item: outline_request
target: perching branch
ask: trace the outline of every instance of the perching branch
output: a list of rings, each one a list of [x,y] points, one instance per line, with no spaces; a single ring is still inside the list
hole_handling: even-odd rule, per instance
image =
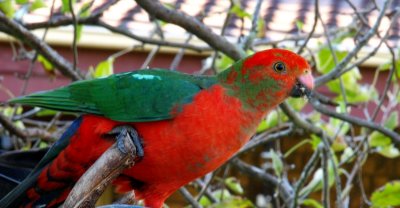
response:
[[[80,208],[93,207],[97,200],[111,181],[114,179],[125,169],[133,166],[136,156],[136,149],[131,138],[128,133],[123,139],[126,152],[127,153],[123,153],[118,147],[116,143],[109,148],[80,178],[71,191],[63,206],[63,207]]]

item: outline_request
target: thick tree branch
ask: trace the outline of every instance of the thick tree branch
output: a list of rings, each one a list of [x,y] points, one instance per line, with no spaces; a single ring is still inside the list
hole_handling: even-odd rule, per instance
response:
[[[195,18],[184,13],[179,11],[169,9],[162,5],[159,1],[147,0],[136,0],[136,2],[152,16],[162,20],[182,27],[188,31],[194,34],[206,42],[215,49],[221,51],[226,54],[230,57],[236,60],[240,59],[246,56],[245,52],[234,44],[232,44],[223,37],[213,32],[211,29]]]
[[[123,139],[126,152],[125,154],[121,151],[116,143],[105,152],[85,173],[78,181],[73,188],[65,202],[63,207],[80,208],[93,207],[97,200],[103,192],[107,185],[114,179],[125,169],[133,166],[136,155],[136,149],[131,138],[127,133]]]
[[[42,41],[28,30],[20,24],[15,21],[10,19],[2,12],[0,12],[0,31],[5,28],[7,30],[3,32],[5,32],[19,39],[27,44],[31,47],[36,50],[41,54],[55,66],[60,72],[66,76],[71,78],[73,80],[78,80],[83,79],[83,76],[73,69],[73,65],[65,59],[54,50],[47,44],[43,41]]]

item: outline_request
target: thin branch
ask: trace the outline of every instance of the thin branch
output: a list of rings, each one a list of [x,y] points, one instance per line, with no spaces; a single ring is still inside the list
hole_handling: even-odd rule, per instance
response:
[[[260,14],[260,10],[263,2],[263,0],[257,0],[257,1],[253,15],[252,21],[252,25],[249,33],[245,38],[243,42],[243,46],[242,48],[246,51],[249,47],[253,45],[253,42],[258,32],[258,23]]]
[[[240,155],[245,152],[246,152],[260,145],[272,142],[277,140],[288,136],[291,134],[295,133],[296,129],[291,125],[289,125],[289,128],[279,130],[279,131],[272,133],[269,131],[267,131],[257,135],[252,139],[235,154],[232,158],[236,157]]]
[[[73,31],[73,40],[72,44],[73,54],[73,69],[75,70],[77,69],[78,55],[77,44],[78,34],[78,30],[77,19],[76,15],[74,11],[74,7],[73,2],[74,1],[70,0],[67,2],[69,3],[70,11],[72,19]]]
[[[97,25],[105,28],[115,33],[121,34],[123,35],[139,41],[143,43],[164,46],[179,48],[186,48],[195,51],[200,52],[209,50],[211,49],[207,46],[202,47],[184,43],[180,43],[172,42],[150,38],[139,36],[122,27],[115,27],[108,24],[100,20],[99,19],[98,23],[92,25]]]
[[[317,135],[322,135],[323,133],[322,129],[314,125],[313,125],[302,118],[294,111],[292,107],[287,104],[287,102],[284,102],[280,104],[280,107],[283,111],[290,119],[291,121],[299,127],[309,132],[311,132]]]
[[[315,168],[319,158],[319,149],[317,149],[308,161],[303,170],[301,173],[300,177],[297,182],[295,186],[294,191],[292,202],[292,206],[290,207],[294,208],[298,207],[297,202],[298,204],[298,199],[299,193],[305,182],[309,176],[310,174]]]
[[[389,4],[389,0],[385,0],[382,8],[376,21],[374,25],[368,32],[359,42],[352,51],[350,51],[347,55],[333,70],[326,74],[317,78],[315,81],[315,85],[316,87],[320,86],[329,81],[338,78],[340,75],[340,73],[344,68],[353,58],[369,41],[376,33],[380,25],[385,14],[385,12]]]
[[[393,143],[400,144],[400,135],[393,131],[384,127],[373,122],[368,121],[352,116],[344,114],[338,113],[327,108],[323,107],[319,101],[311,97],[310,102],[316,110],[324,114],[350,123],[375,130],[387,136],[392,139]]]
[[[279,187],[279,190],[281,198],[287,203],[285,204],[291,204],[292,197],[291,196],[293,195],[293,191],[292,187],[287,180],[281,179],[281,180],[270,174],[265,172],[261,169],[251,165],[247,164],[237,158],[232,160],[231,164],[232,164],[236,167],[242,172],[254,177],[258,178],[265,182],[271,183],[275,186]]]
[[[185,187],[181,187],[179,190],[179,191],[182,195],[187,201],[188,202],[190,203],[192,207],[197,208],[201,208],[202,206],[195,200],[191,194]]]
[[[319,7],[319,0],[315,0],[314,9],[314,22],[312,28],[312,29],[308,35],[304,42],[298,50],[298,53],[301,54],[303,50],[306,46],[314,34],[318,21]]]
[[[322,196],[322,200],[324,207],[325,208],[330,208],[330,203],[329,184],[329,172],[328,168],[329,168],[328,160],[327,151],[330,151],[330,148],[326,146],[321,146],[321,152],[320,150],[321,156],[321,164],[323,172],[323,179]]]

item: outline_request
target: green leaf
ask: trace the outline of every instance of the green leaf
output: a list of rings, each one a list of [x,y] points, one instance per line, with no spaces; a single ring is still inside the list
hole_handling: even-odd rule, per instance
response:
[[[399,156],[400,155],[400,151],[392,144],[390,145],[389,145],[381,147],[378,148],[378,153],[385,157],[390,158],[395,158]]]
[[[29,3],[29,0],[17,0],[15,1],[17,4],[21,4],[20,5]]]
[[[76,0],[62,0],[62,4],[61,11],[63,13],[69,13],[71,12],[70,5],[69,6],[70,1],[72,1],[72,6],[75,5],[76,1]]]
[[[280,117],[279,112],[275,110],[275,111],[270,112],[267,116],[265,120],[262,121],[259,125],[257,129],[257,133],[262,132],[268,129],[277,125],[278,125]],[[286,120],[287,117],[286,116],[281,120]],[[282,115],[281,118],[285,115],[281,114]]]
[[[372,193],[371,199],[372,207],[378,208],[382,207],[399,206],[400,204],[400,181],[392,181],[392,182],[385,184],[385,185]]]
[[[49,146],[48,143],[42,141],[39,143],[39,147],[40,149],[45,148]]]
[[[311,143],[312,148],[314,151],[318,149],[318,146],[321,142],[321,138],[318,136],[314,134],[311,134],[311,140],[310,145]]]
[[[370,146],[373,147],[387,146],[387,145],[391,144],[391,139],[384,135],[378,132],[374,131],[370,136],[369,141]]]
[[[301,111],[305,105],[306,105],[308,101],[306,99],[302,99],[294,98],[291,97],[287,99],[288,104],[293,107],[296,111]]]
[[[233,64],[234,62],[234,60],[224,54],[221,54],[219,58],[217,58],[215,66],[216,66],[216,70],[218,74],[219,73],[223,71]]]
[[[274,171],[277,176],[281,176],[281,175],[283,171],[283,163],[281,159],[277,153],[272,149],[271,148],[270,153],[271,157]]]
[[[323,206],[317,201],[313,199],[306,199],[302,202],[302,206],[303,205],[307,207],[319,208],[323,208]]]
[[[351,159],[350,159],[354,154],[354,152],[352,148],[350,147],[346,147],[342,154],[340,158],[340,162],[343,163],[343,162],[348,163],[352,161],[353,161],[354,157]]]
[[[11,0],[0,0],[0,11],[2,11],[7,17],[12,18],[15,12],[14,5],[13,6],[13,1]]]
[[[42,64],[44,70],[46,70],[48,72],[53,72],[55,68],[51,62],[49,61],[43,56],[39,54],[37,58],[37,61]]]
[[[309,183],[300,191],[300,196],[307,195],[312,192],[318,191],[322,189],[323,187],[323,179],[324,181],[323,173],[323,169],[321,168],[319,168],[314,172],[313,177]],[[328,186],[331,188],[335,181],[334,168],[333,163],[334,163],[337,164],[337,160],[335,156],[334,158],[333,156],[334,162],[330,161],[332,160],[327,161],[328,163],[327,167],[328,177]]]
[[[86,2],[88,3],[83,4],[79,12],[78,11],[79,17],[84,18],[90,16],[91,12],[90,7],[92,4],[90,2]],[[81,38],[84,25],[78,23],[76,31],[77,41],[78,41],[78,43]]]
[[[6,107],[0,107],[0,112],[2,112],[6,117],[10,117],[14,115],[19,115],[23,112],[23,108],[20,106],[17,108],[8,106]]]
[[[238,194],[243,194],[244,192],[242,187],[239,181],[234,177],[227,177],[229,178],[225,179],[225,184],[229,190],[231,190],[233,193]]]
[[[325,47],[324,47],[318,52],[316,61],[317,63],[317,69],[319,73],[325,74],[329,72],[335,68],[335,64],[333,56],[328,46],[327,46]],[[335,50],[334,52],[339,62],[347,56],[348,52],[346,51]]]
[[[265,26],[265,20],[263,18],[259,18],[257,22],[257,33],[256,37],[259,38],[264,38],[265,36],[266,29]]]
[[[91,12],[90,7],[94,4],[92,4],[89,2],[85,3],[84,3],[81,7],[78,13],[80,18],[81,16],[82,18],[90,16]]]
[[[247,18],[251,19],[252,16],[247,12],[241,8],[240,4],[233,4],[235,5],[231,8],[230,13],[232,13],[236,15],[240,18]]]
[[[109,58],[106,60],[101,62],[97,65],[94,73],[93,76],[95,78],[105,77],[110,75],[113,74],[113,66],[114,58]]]
[[[364,102],[375,99],[379,96],[375,88],[368,86],[364,85],[364,86],[358,83],[361,78],[361,74],[358,68],[355,68],[347,72],[342,75],[341,78],[344,84],[344,90],[346,94],[347,101],[351,103]],[[335,64],[334,59],[332,53],[328,47],[323,47],[319,52],[316,59],[317,65],[317,69],[320,73],[325,74],[329,72],[335,68]],[[339,96],[334,100],[343,101],[342,92],[340,86],[340,80],[336,79],[327,83],[327,87]],[[333,53],[336,55],[338,62],[342,60],[347,56],[348,52],[346,51],[335,50]]]
[[[385,119],[384,126],[387,128],[391,130],[392,130],[398,126],[399,126],[399,118],[398,113],[399,112],[395,111],[393,112],[392,112],[386,120]]]
[[[302,32],[304,25],[304,23],[300,20],[296,20],[296,26],[300,32],[301,30]]]
[[[47,7],[47,6],[43,0],[35,0],[31,5],[29,10],[32,11],[36,10],[37,9]]]
[[[210,208],[255,208],[255,206],[251,201],[247,199],[243,199],[239,197],[233,197],[218,203],[216,203],[210,206]]]

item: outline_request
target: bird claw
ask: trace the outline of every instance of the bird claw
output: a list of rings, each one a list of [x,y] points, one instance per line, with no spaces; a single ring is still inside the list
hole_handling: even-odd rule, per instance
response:
[[[138,133],[132,126],[126,125],[121,125],[123,126],[118,126],[114,128],[109,132],[108,131],[107,135],[114,135],[117,141],[117,146],[120,151],[125,154],[127,154],[127,151],[125,147],[124,140],[125,137],[129,136],[135,146],[136,150],[136,155],[140,158],[144,157],[144,152],[141,139],[138,134]]]

